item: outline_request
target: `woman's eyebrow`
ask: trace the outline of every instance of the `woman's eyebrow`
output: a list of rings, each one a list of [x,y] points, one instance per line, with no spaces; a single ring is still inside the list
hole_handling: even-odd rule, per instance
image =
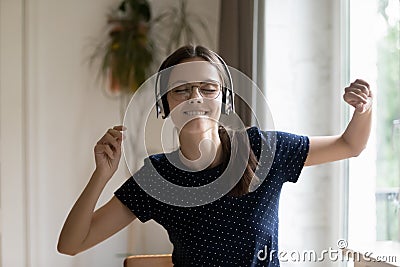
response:
[[[176,81],[172,82],[174,83],[169,84],[167,88],[172,88],[174,85],[179,84],[185,84],[190,82],[186,80],[178,80]],[[195,82],[210,82],[219,83],[221,82],[213,79],[203,79],[205,80],[200,80]]]
[[[194,81],[192,82],[219,82],[218,80],[212,79],[203,79]],[[177,81],[176,81],[170,84],[171,85],[173,85],[179,83],[189,83],[192,81],[184,80],[179,80]]]

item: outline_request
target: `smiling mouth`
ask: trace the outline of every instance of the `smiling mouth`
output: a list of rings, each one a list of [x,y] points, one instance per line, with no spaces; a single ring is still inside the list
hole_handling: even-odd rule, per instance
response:
[[[204,115],[208,114],[208,112],[204,111],[185,111],[184,114],[187,115],[191,116]]]

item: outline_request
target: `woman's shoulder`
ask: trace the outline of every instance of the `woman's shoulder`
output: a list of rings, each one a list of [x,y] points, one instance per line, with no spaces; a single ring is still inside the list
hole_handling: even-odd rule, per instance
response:
[[[274,139],[276,138],[278,133],[280,133],[279,131],[271,130],[262,130],[260,127],[256,126],[255,126],[246,127],[246,129],[247,133],[251,139],[253,138],[260,139],[258,138],[270,140],[271,138]]]
[[[308,143],[308,137],[304,135],[301,135],[284,131],[276,130],[263,130],[256,126],[248,127],[247,126],[246,130],[248,134],[250,142],[254,148],[262,146],[266,147],[269,150],[274,150],[284,149],[289,146],[297,146],[304,143]]]
[[[161,165],[165,167],[166,165],[164,164],[168,164],[172,162],[176,162],[178,158],[178,150],[174,150],[170,152],[165,152],[153,154],[144,159],[144,163],[147,164],[151,164],[154,166],[161,166]]]
[[[149,160],[153,162],[159,162],[165,159],[166,158],[166,154],[164,153],[158,153],[156,154],[152,154],[148,156],[145,160]]]
[[[249,126],[245,128],[248,133],[253,133],[264,134],[268,133],[266,134],[271,134],[273,133],[275,134],[281,131],[271,130],[264,130],[258,126]]]
[[[266,137],[267,136],[272,137],[272,136],[279,139],[285,139],[292,138],[298,136],[304,136],[302,135],[280,130],[264,130],[257,126],[250,126],[245,128],[249,135],[250,134],[257,135],[261,137],[262,136]]]

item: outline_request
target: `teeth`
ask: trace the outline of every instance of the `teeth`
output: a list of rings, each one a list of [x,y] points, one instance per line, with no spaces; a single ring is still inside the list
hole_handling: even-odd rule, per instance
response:
[[[200,115],[204,115],[207,113],[204,111],[185,111],[187,112],[183,112],[187,115],[193,116]]]

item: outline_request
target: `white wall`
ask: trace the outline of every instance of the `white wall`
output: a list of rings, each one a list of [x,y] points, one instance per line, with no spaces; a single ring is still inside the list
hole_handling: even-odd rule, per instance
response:
[[[90,52],[91,37],[100,36],[108,6],[118,1],[106,0],[68,1],[34,0],[29,1],[15,0],[11,1],[0,1],[0,44],[1,158],[2,266],[121,266],[123,258],[118,258],[117,253],[162,253],[171,251],[165,232],[152,222],[142,224],[135,222],[131,230],[126,230],[91,250],[75,257],[62,256],[56,252],[56,242],[63,222],[70,208],[86,183],[94,166],[92,150],[97,138],[109,127],[120,122],[119,101],[107,98],[94,80],[96,70],[89,70],[85,60]],[[267,78],[268,96],[278,129],[309,135],[337,133],[336,125],[338,114],[334,113],[340,102],[340,88],[335,88],[339,74],[336,68],[337,42],[334,22],[339,13],[334,0],[268,0],[267,5]],[[298,184],[286,185],[282,193],[281,210],[281,249],[310,249],[321,250],[333,245],[336,237],[337,207],[335,203],[337,177],[330,171],[337,165],[326,165],[305,170]],[[206,17],[215,40],[209,47],[216,49],[217,45],[219,1],[209,0],[205,1],[191,1],[190,8]],[[107,187],[99,203],[104,203],[125,178],[126,173],[122,168]],[[152,1],[155,14],[174,1]]]
[[[341,103],[342,88],[339,87],[341,79],[340,60],[340,33],[338,29],[340,25],[340,1],[332,0],[267,0],[266,5],[266,77],[267,97],[271,107],[276,129],[306,135],[324,135],[339,134],[340,125]],[[331,248],[336,249],[336,241],[340,238],[339,231],[339,193],[337,184],[340,184],[339,164],[335,163],[311,167],[305,167],[299,180],[296,184],[286,183],[281,194],[280,215],[280,250],[289,252],[296,251],[313,250],[319,254],[322,250]],[[330,260],[323,263],[282,263],[282,266],[329,266]]]
[[[105,96],[100,85],[95,82],[96,69],[89,69],[87,62],[96,37],[102,36],[102,30],[106,19],[105,15],[111,5],[117,5],[119,1],[109,0],[67,1],[35,0],[28,1],[17,0],[13,1],[0,1],[0,35],[1,137],[1,218],[2,266],[122,266],[123,257],[117,254],[132,253],[163,253],[172,251],[165,231],[151,222],[141,226],[137,221],[132,230],[127,229],[92,249],[74,257],[57,254],[56,247],[59,232],[70,208],[86,184],[94,166],[93,147],[99,137],[110,127],[120,123],[120,101]],[[209,46],[214,50],[217,46],[219,1],[190,1],[189,8],[205,18],[215,39]],[[121,168],[107,186],[100,200],[99,205],[108,200],[114,191],[125,179],[127,175],[122,162]],[[177,3],[170,1],[151,1],[155,15],[166,5]]]
[[[22,142],[24,137],[23,116],[24,111],[23,104],[23,67],[22,60],[23,38],[22,33],[23,21],[21,20],[22,12],[22,1],[8,1],[8,5],[4,1],[0,1],[0,104],[0,185],[1,207],[0,218],[1,222],[0,227],[1,241],[0,245],[1,251],[1,266],[24,266],[26,262],[25,256],[26,252],[25,242],[26,230],[25,218],[26,213],[25,202],[24,177],[25,173],[24,164],[24,147]],[[17,251],[23,256],[18,257]]]
[[[60,255],[55,251],[58,235],[67,213],[85,185],[94,167],[93,154],[93,147],[96,141],[108,127],[119,123],[119,102],[105,97],[99,84],[95,83],[95,70],[89,70],[86,60],[90,53],[91,37],[99,35],[104,22],[104,15],[112,1],[38,1],[25,1],[24,28],[25,100],[27,104],[25,116],[26,120],[27,187],[28,195],[27,202],[28,216],[28,262],[32,266],[108,266],[121,264],[122,260],[115,255],[126,251],[126,236],[122,233],[100,245],[95,249],[74,257]],[[109,198],[113,190],[121,181],[122,177],[117,178],[111,181],[101,199],[100,204]]]

